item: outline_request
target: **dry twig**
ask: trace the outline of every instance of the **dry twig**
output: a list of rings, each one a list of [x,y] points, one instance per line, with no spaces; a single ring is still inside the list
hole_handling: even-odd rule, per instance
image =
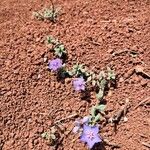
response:
[[[103,139],[103,142],[107,145],[113,148],[120,148],[120,146],[118,144],[114,143],[111,142],[106,139]]]
[[[95,45],[101,46],[101,44],[97,42],[91,37],[87,37],[89,40],[89,42]]]
[[[55,124],[59,123],[68,119],[70,119],[79,115],[75,113],[75,114],[70,115],[66,117],[56,121],[56,122],[53,123]]]
[[[150,144],[145,142],[142,142],[142,146],[143,145],[147,147],[150,148]]]
[[[135,106],[133,110],[137,109],[138,107],[142,105],[149,100],[150,100],[150,97],[148,97],[146,98],[139,103],[139,104]]]
[[[145,72],[143,67],[139,65],[137,65],[134,69],[137,74],[141,74],[142,76],[147,78],[150,79],[150,75],[149,74]]]
[[[118,123],[123,115],[124,116],[125,116],[129,107],[129,101],[130,100],[126,99],[126,104],[120,108],[120,109],[117,113],[113,115],[114,116],[110,118],[109,121],[109,122],[114,123]]]

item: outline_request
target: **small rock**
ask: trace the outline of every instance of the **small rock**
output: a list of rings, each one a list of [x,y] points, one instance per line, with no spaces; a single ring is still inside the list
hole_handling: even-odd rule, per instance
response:
[[[134,73],[134,69],[131,69],[126,72],[128,73],[125,73],[124,78],[127,79],[128,78]]]
[[[55,89],[59,89],[61,87],[61,83],[56,83],[55,87],[57,88]]]
[[[14,69],[14,74],[19,74],[19,68],[15,70]]]
[[[37,145],[39,142],[39,140],[37,139],[34,140],[34,145]]]
[[[137,75],[133,77],[133,81],[137,82],[136,83],[140,82],[140,79]]]
[[[127,122],[128,120],[128,118],[126,117],[124,117],[124,122]]]
[[[44,62],[47,62],[48,58],[46,57],[44,57]]]
[[[13,93],[10,91],[9,91],[5,94],[8,96],[9,96]]]
[[[119,82],[123,82],[124,80],[123,76],[122,78],[121,76],[119,79]]]
[[[147,85],[148,81],[144,79],[141,81],[141,86],[145,87]]]
[[[33,147],[33,142],[31,138],[28,143],[29,148],[32,149]]]
[[[108,49],[108,51],[107,52],[111,54],[115,51],[112,49]]]
[[[38,130],[39,133],[41,133],[45,130],[44,129],[43,127],[39,127]]]
[[[111,97],[112,96],[112,92],[113,91],[109,90],[108,95],[108,97]]]
[[[135,68],[136,73],[142,73],[144,70],[145,69],[141,66],[139,65],[138,64]]]
[[[37,77],[39,80],[41,76],[39,73]]]
[[[36,42],[40,42],[41,38],[36,38]]]
[[[65,81],[66,84],[68,84],[72,81],[71,80],[70,78],[66,78]]]

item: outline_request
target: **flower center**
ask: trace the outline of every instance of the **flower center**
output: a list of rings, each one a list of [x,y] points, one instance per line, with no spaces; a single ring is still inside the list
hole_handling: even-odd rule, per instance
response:
[[[57,61],[56,63],[55,61],[54,66],[56,66],[57,68],[58,64]]]
[[[87,137],[91,140],[95,139],[94,138],[94,133],[91,131],[90,130],[87,134]]]

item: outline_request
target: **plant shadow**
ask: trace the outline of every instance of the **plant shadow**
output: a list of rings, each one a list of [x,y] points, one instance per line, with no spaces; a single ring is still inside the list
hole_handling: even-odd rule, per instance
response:
[[[91,101],[91,92],[88,90],[84,90],[86,91],[81,91],[80,96],[81,100],[84,100],[90,103]]]
[[[97,142],[91,150],[106,150],[104,143],[100,142],[98,144]]]

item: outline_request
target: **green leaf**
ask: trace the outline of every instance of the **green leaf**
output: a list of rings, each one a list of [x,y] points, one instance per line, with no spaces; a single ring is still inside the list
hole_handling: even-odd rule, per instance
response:
[[[47,132],[45,132],[41,134],[42,139],[43,138],[46,138],[47,134]]]
[[[104,94],[104,91],[100,90],[99,91],[98,95],[97,93],[96,96],[99,100],[103,98]]]
[[[89,82],[93,79],[92,78],[90,75],[87,79],[87,82]]]
[[[96,85],[96,81],[94,80],[92,80],[92,86],[95,86]]]
[[[85,72],[85,76],[88,77],[89,75],[89,73],[87,72]]]
[[[103,78],[100,82],[100,89],[101,87],[104,91],[107,81],[104,79]]]
[[[92,75],[93,80],[94,79],[95,79],[96,76],[94,72]]]
[[[111,80],[115,80],[116,78],[116,76],[113,70],[112,70],[108,67],[107,66],[108,74],[108,78],[106,79]]]
[[[99,114],[97,114],[94,119],[93,122],[95,123],[100,120],[101,115]]]
[[[95,117],[96,109],[96,107],[94,105],[91,109],[91,113],[92,117]]]
[[[73,76],[74,75],[72,71],[66,71],[66,74],[67,72],[69,76]]]
[[[55,127],[53,127],[55,126],[51,127],[51,133],[55,133],[56,131]]]
[[[57,137],[53,134],[50,135],[51,139],[55,140],[56,138]]]
[[[97,106],[96,105],[96,109],[100,111],[100,112],[104,112],[104,111],[106,107],[106,105],[101,104]]]
[[[98,76],[98,79],[101,80],[104,78],[106,77],[104,76],[106,76],[104,71],[101,71]]]
[[[50,138],[50,134],[47,132],[45,132],[41,134],[42,137],[48,140]]]
[[[96,83],[99,88],[100,86],[100,84],[98,80]]]

